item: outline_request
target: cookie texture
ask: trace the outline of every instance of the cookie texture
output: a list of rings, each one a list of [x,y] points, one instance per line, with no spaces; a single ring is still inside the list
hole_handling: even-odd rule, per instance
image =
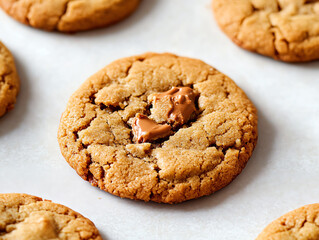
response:
[[[146,53],[142,55],[120,59],[110,64],[91,77],[72,95],[62,116],[58,132],[58,139],[63,156],[82,178],[104,190],[120,197],[167,203],[176,203],[210,194],[226,186],[242,171],[251,155],[257,140],[257,115],[255,107],[240,88],[229,78],[212,67],[199,60],[176,56],[171,54]],[[154,97],[175,87],[184,87],[192,88],[197,96],[195,102],[196,110],[187,122],[176,126],[172,125],[172,131],[168,137],[149,142],[136,143],[132,131],[132,119],[143,114],[159,124],[163,124],[163,114],[167,101],[162,101],[164,108],[154,105]]]
[[[119,21],[123,19],[133,12],[139,4],[140,0],[0,0],[0,6],[12,17],[21,22],[30,26],[50,31],[57,30],[63,32],[74,32],[103,27]]]
[[[78,240],[102,240],[97,229],[91,221],[78,213],[62,205],[56,204],[50,201],[41,199],[41,198],[25,194],[11,193],[13,194],[0,194],[0,240],[30,240],[57,239],[65,240],[69,239]]]
[[[309,61],[319,59],[319,0],[243,0],[239,1],[229,0],[213,0],[213,10],[217,21],[222,30],[238,45],[248,50],[272,57],[279,60],[290,62],[298,62]]]
[[[319,204],[313,204],[311,205],[307,205],[286,214],[269,224],[257,238],[256,240],[315,240],[319,240]]]
[[[8,111],[13,109],[19,89],[19,80],[14,61],[13,57],[9,51],[4,45],[1,41],[0,43],[0,117],[2,116]]]

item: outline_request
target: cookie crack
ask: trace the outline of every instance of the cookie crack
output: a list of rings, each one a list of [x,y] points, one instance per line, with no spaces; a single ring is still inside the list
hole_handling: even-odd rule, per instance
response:
[[[2,74],[1,76],[0,74],[1,79],[0,77],[0,82],[4,82],[6,77],[12,74],[13,72],[14,71],[10,71],[10,72]]]
[[[277,0],[276,2],[277,6],[277,10],[269,12],[266,16],[268,21],[269,26],[268,30],[272,35],[273,49],[273,53],[276,59],[280,59],[280,57],[290,53],[291,51],[290,45],[293,43],[302,43],[308,40],[318,37],[319,36],[312,36],[309,32],[308,30],[303,33],[305,34],[300,40],[296,41],[289,41],[289,40],[285,38],[283,34],[281,34],[281,38],[280,41],[281,41],[286,45],[287,49],[287,53],[281,53],[276,43],[278,38],[275,30],[282,32],[279,26],[273,24],[270,18],[270,15],[281,12],[285,9],[281,6],[280,2]],[[243,25],[246,20],[256,13],[263,12],[261,11],[266,11],[266,9],[258,9],[254,6],[252,2],[251,1],[252,12],[248,15],[244,16],[241,20],[234,21],[226,24],[224,26],[226,27],[233,24],[237,22],[239,26],[239,30],[235,33],[234,37],[236,41],[240,41],[238,37],[238,36],[242,31]],[[311,4],[313,5],[311,9],[310,9],[312,14],[316,14],[314,8],[314,4],[318,2],[319,2],[318,0],[310,0],[305,2],[305,4]],[[303,53],[303,51],[299,52],[301,53],[292,53],[298,58],[302,57]],[[251,49],[251,50],[256,52],[259,50],[257,49]],[[291,16],[294,16],[298,13],[295,13]]]
[[[62,21],[62,19],[66,14],[69,8],[69,4],[72,2],[76,1],[78,0],[69,0],[65,3],[64,8],[64,9],[62,13],[58,18],[58,20],[55,27],[55,30],[59,30],[59,26],[61,21]]]
[[[35,2],[31,2],[28,6],[26,12],[25,19],[24,19],[27,25],[31,25],[30,20],[31,22],[31,17],[29,15],[31,11],[31,10],[36,3]],[[22,1],[20,0],[17,2]]]
[[[24,217],[25,218],[20,218],[12,219],[10,220],[14,220],[7,223],[6,224],[7,227],[10,226],[10,227],[14,226],[12,230],[10,231],[7,230],[7,228],[6,227],[3,232],[3,230],[0,230],[0,236],[3,236],[11,233],[17,229],[15,226],[24,222],[32,215],[29,214]],[[51,213],[55,216],[67,216],[73,219],[68,219],[67,224],[71,221],[76,219],[80,216],[76,215],[78,214],[72,215],[71,216],[69,211],[68,211],[64,213],[59,213],[55,212],[45,209],[41,209],[41,206],[40,208],[33,211],[31,212],[33,213],[40,212],[44,212]],[[45,200],[42,201],[32,202],[28,204],[18,203],[17,208],[17,212],[21,214],[25,214],[25,212],[21,210],[21,207],[24,207],[30,205],[38,205],[38,203],[45,202]],[[57,228],[55,228],[55,230],[60,230],[55,232],[58,234],[60,234],[64,228],[68,226],[64,226],[61,230]],[[55,220],[54,223],[56,223]]]
[[[15,84],[8,80],[7,81],[8,76],[9,76],[13,74],[13,72],[9,72],[11,73],[4,74],[1,76],[0,77],[0,83],[3,85],[8,85],[9,87],[9,91],[10,91],[14,90],[15,86]],[[10,103],[7,107],[9,109],[10,107]],[[1,87],[2,87],[0,84],[0,89],[1,91]]]
[[[73,134],[76,134],[77,140],[81,140],[80,139],[78,135],[78,133],[84,130],[85,130],[90,127],[92,122],[97,118],[97,115],[95,115],[88,123],[83,126],[79,127],[77,130],[73,131]]]

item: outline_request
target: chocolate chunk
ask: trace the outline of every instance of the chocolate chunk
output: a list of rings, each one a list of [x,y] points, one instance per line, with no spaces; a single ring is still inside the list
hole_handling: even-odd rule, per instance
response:
[[[153,94],[149,98],[153,105],[153,109],[151,111],[154,118],[159,120],[168,122],[174,126],[181,125],[185,124],[190,118],[193,112],[196,111],[195,103],[195,93],[191,88],[187,87],[174,87],[166,92]]]
[[[168,136],[171,132],[171,126],[167,124],[159,124],[154,121],[150,119],[146,116],[141,114],[137,114],[137,115],[133,120],[132,125],[133,133],[135,137],[136,142],[140,143],[144,142],[148,142],[161,138]]]

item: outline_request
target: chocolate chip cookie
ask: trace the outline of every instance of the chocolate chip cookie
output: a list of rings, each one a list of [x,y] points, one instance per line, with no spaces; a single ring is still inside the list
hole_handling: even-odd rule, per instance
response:
[[[168,54],[147,53],[142,55],[120,59],[110,64],[92,76],[72,95],[62,116],[58,132],[58,139],[63,156],[82,178],[104,190],[120,197],[167,203],[176,203],[210,194],[228,185],[244,168],[254,149],[257,139],[257,115],[255,107],[240,88],[226,76],[202,61]]]
[[[102,240],[97,229],[91,221],[78,213],[62,205],[53,203],[50,201],[41,199],[41,198],[25,194],[10,193],[12,194],[0,194],[0,240],[29,240],[58,239],[65,240],[69,239],[80,240]]]
[[[51,31],[55,30],[63,32],[74,32],[104,27],[110,25],[123,19],[133,12],[137,7],[140,1],[141,0],[18,0],[0,0],[0,5],[10,16],[23,23],[33,27]]]
[[[217,21],[222,30],[238,45],[248,50],[272,57],[279,60],[290,62],[301,62],[319,59],[319,0],[259,0],[261,1],[247,0],[236,1],[230,0],[213,0],[213,10]]]
[[[307,205],[286,214],[269,224],[257,238],[256,240],[310,240],[319,240],[319,204],[313,204],[311,205]]]
[[[9,51],[4,45],[1,41],[0,43],[0,117],[2,116],[8,111],[13,109],[19,89],[19,80],[14,61],[13,57]]]

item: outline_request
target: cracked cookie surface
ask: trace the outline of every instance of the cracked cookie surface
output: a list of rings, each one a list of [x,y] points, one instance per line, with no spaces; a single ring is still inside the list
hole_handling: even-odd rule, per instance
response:
[[[16,69],[13,57],[7,48],[0,41],[0,117],[6,113],[8,111],[14,108],[14,106],[19,89],[19,80]]]
[[[146,53],[142,55],[120,59],[110,64],[91,77],[72,95],[62,116],[58,132],[58,139],[63,156],[82,178],[88,181],[93,185],[120,197],[167,203],[176,203],[210,194],[226,186],[242,171],[251,155],[257,140],[257,115],[255,107],[240,88],[229,78],[212,67],[199,60],[176,56],[171,54]],[[163,123],[158,111],[153,111],[152,100],[149,96],[167,91],[173,87],[182,87],[184,86],[192,88],[197,97],[195,104],[197,109],[189,121],[181,126],[175,127],[169,137],[152,142],[136,143],[133,138],[131,123],[133,118],[139,114],[148,115],[157,123]]]
[[[238,45],[248,50],[280,60],[290,62],[298,62],[309,61],[319,59],[319,0],[243,0],[239,1],[227,0],[213,0],[213,10],[217,21],[222,30]]]
[[[0,194],[0,240],[13,240],[17,239],[22,240],[41,240],[45,239],[64,240],[70,239],[79,240],[102,240],[97,229],[91,221],[78,213],[62,205],[53,203],[50,201],[41,199],[41,198],[25,194],[11,193],[9,194]]]
[[[0,5],[10,16],[23,23],[33,27],[51,31],[55,30],[63,32],[75,32],[104,27],[120,21],[126,17],[136,9],[140,1],[141,0],[0,0]]]
[[[257,238],[256,240],[310,240],[319,240],[319,204],[311,204],[292,211],[286,214],[269,224]]]

